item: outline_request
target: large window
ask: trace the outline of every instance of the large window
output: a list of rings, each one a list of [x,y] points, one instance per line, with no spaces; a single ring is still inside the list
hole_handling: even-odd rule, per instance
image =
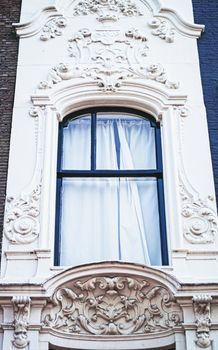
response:
[[[56,221],[55,264],[67,266],[102,261],[122,261],[139,263],[149,265],[167,265],[168,261],[163,192],[163,181],[160,130],[159,125],[149,116],[132,110],[113,108],[100,108],[93,110],[87,110],[71,115],[60,124],[57,175],[57,198]]]

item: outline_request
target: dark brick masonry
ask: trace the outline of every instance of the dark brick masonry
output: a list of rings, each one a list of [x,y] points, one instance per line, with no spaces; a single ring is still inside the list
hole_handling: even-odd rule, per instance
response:
[[[195,23],[206,24],[206,29],[202,36],[198,41],[198,45],[201,65],[201,71],[204,94],[204,98],[207,111],[208,125],[209,129],[210,141],[212,156],[216,193],[218,202],[218,45],[217,41],[218,33],[218,0],[212,0],[206,1],[204,0],[193,0],[194,13],[195,17]]]
[[[2,236],[1,234],[3,227],[3,221],[7,174],[8,162],[9,146],[12,114],[16,73],[18,46],[18,40],[12,27],[12,22],[19,22],[21,0],[0,0],[0,241]]]

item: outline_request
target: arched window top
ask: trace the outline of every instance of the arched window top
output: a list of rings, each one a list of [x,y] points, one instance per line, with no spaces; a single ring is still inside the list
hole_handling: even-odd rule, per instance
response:
[[[109,260],[118,260],[153,265],[167,264],[167,249],[164,214],[160,131],[158,123],[151,117],[139,112],[123,108],[99,108],[82,111],[69,116],[60,125],[58,163],[57,210],[56,263],[64,265],[78,265],[84,263]]]
[[[74,114],[67,118],[61,123],[62,135],[62,146],[61,167],[64,169],[92,170],[109,169],[114,170],[153,169],[157,168],[156,156],[157,140],[158,136],[154,129],[160,127],[153,118],[142,113],[133,110],[116,108],[106,109],[100,108],[98,109],[86,110],[78,114]],[[105,156],[111,154],[110,158]],[[129,151],[124,153],[127,148]],[[82,152],[83,157],[79,156]],[[79,150],[76,153],[75,149]],[[126,156],[131,152],[128,157]]]

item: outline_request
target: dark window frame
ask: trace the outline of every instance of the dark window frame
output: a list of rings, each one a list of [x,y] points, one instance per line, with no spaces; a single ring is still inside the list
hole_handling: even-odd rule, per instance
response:
[[[159,213],[160,235],[161,247],[162,265],[169,265],[168,254],[168,250],[166,226],[163,175],[161,136],[160,123],[156,121],[153,117],[144,112],[135,109],[114,107],[97,107],[95,108],[83,109],[66,116],[59,125],[58,151],[57,162],[57,179],[56,202],[55,231],[54,263],[55,267],[60,265],[60,223],[61,201],[61,197],[62,179],[68,177],[68,178],[79,177],[83,178],[102,177],[155,177],[157,181],[158,207]],[[142,170],[96,170],[96,120],[98,112],[113,113],[123,113],[132,114],[150,121],[152,127],[156,128],[155,129],[156,169]],[[87,114],[91,114],[91,170],[78,170],[62,169],[61,165],[62,161],[63,137],[63,129],[74,119],[81,117]]]

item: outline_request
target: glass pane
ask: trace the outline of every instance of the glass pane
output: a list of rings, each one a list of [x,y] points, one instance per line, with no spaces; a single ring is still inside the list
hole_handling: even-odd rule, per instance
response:
[[[67,127],[63,127],[63,139],[62,160],[62,169],[77,170],[89,170],[91,161],[91,116],[84,116],[70,121]]]
[[[134,169],[156,169],[155,133],[155,129],[151,126],[149,121],[145,119],[132,115],[109,113],[98,113],[97,118],[97,169],[119,169],[123,170]]]
[[[139,263],[149,265],[161,265],[161,249],[158,207],[157,188],[157,180],[154,178],[87,178],[83,179],[63,178],[62,194],[61,217],[61,229],[60,265],[77,265],[99,261],[105,261],[118,260]]]

